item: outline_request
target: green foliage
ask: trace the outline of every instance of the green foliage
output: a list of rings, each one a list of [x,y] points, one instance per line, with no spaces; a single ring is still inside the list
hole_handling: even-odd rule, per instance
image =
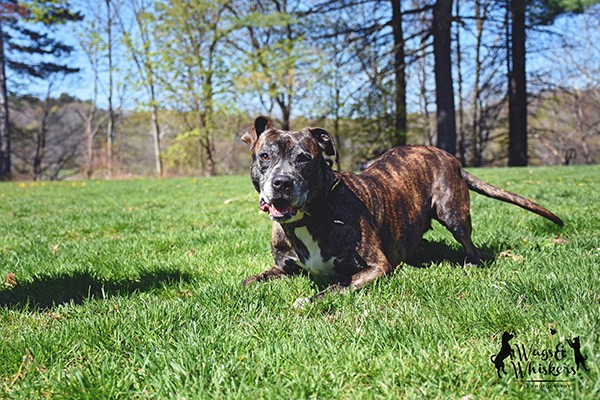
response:
[[[586,8],[591,6],[600,2],[600,0],[535,0],[527,3],[530,13],[530,21],[534,24],[541,24],[543,25],[552,24],[557,16],[567,13],[580,13],[584,12]]]
[[[199,129],[196,129],[176,135],[172,142],[164,153],[163,158],[167,172],[170,170],[176,171],[180,173],[188,173],[192,171],[197,171],[202,169],[198,164],[201,159],[201,155],[199,150],[201,137]]]
[[[27,8],[30,14],[27,20],[34,22],[39,22],[46,25],[63,24],[70,22],[82,21],[83,17],[80,12],[72,10],[70,2],[67,0],[27,0],[19,2]]]
[[[83,17],[79,12],[71,11],[69,1],[53,0],[31,0],[18,3],[14,1],[8,1],[13,4],[3,6],[2,34],[5,45],[3,60],[5,67],[21,75],[37,78],[47,78],[58,73],[68,74],[78,72],[79,68],[73,68],[68,65],[48,59],[48,55],[59,60],[67,56],[73,51],[72,47],[55,38],[40,25],[47,27],[80,21]]]
[[[513,206],[473,194],[472,207],[475,243],[496,255],[496,259],[484,268],[466,267],[459,262],[465,254],[447,231],[437,225],[428,233],[422,263],[402,268],[367,289],[345,295],[332,296],[301,311],[290,308],[296,298],[314,294],[319,288],[306,276],[243,287],[240,280],[267,267],[272,262],[269,250],[270,222],[258,211],[257,197],[247,177],[40,183],[29,182],[0,184],[0,337],[0,397],[11,399],[66,398],[187,398],[268,399],[297,398],[476,398],[495,399],[596,398],[600,387],[600,338],[598,334],[600,281],[596,269],[600,263],[599,238],[600,167],[588,167],[472,170],[478,177],[541,202],[566,220],[566,227],[560,230],[544,219]],[[499,380],[489,356],[498,352],[502,331],[513,330],[519,343],[546,346],[579,335],[590,373],[578,373],[565,385],[534,385],[506,376]],[[559,333],[552,337],[549,326]]]
[[[304,98],[309,98],[314,82],[320,79],[323,59],[303,33],[309,28],[301,23],[301,18],[294,9],[302,2],[264,3],[250,4],[247,8],[242,7],[235,14],[234,25],[242,29],[237,31],[235,36],[238,40],[237,48],[240,54],[239,61],[235,66],[235,84],[240,92],[251,93],[259,99],[266,110],[271,114],[277,106],[283,118],[283,125],[289,124],[294,105]]]
[[[245,13],[236,20],[236,24],[240,27],[265,28],[284,27],[299,23],[300,19],[292,13],[272,11],[268,13],[256,12],[251,12]]]

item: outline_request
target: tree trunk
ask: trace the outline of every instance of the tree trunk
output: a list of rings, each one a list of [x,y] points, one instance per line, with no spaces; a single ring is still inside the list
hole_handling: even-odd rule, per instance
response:
[[[150,34],[144,24],[143,15],[147,10],[138,8],[138,2],[134,2],[134,15],[139,31],[140,36],[142,43],[142,49],[135,48],[128,41],[128,49],[131,53],[140,74],[143,80],[143,85],[146,90],[150,100],[151,124],[151,129],[153,140],[153,147],[155,162],[155,171],[158,176],[163,175],[163,170],[160,143],[161,135],[158,114],[158,103],[156,99],[156,86],[155,82],[153,62],[150,51],[151,44],[150,39]]]
[[[105,0],[107,9],[107,41],[108,63],[109,84],[108,87],[108,112],[109,116],[106,135],[107,139],[107,168],[108,176],[112,177],[114,167],[113,162],[113,149],[115,116],[113,106],[113,70],[112,47],[112,17],[111,0]]]
[[[84,147],[84,161],[83,170],[84,176],[88,179],[92,178],[94,170],[94,139],[99,127],[94,128],[94,121],[96,117],[97,108],[98,88],[99,73],[98,70],[98,55],[91,52],[88,54],[93,73],[93,85],[92,98],[90,102],[89,110],[86,110],[85,103],[81,103],[79,106],[79,113],[85,125],[84,136],[85,140]]]
[[[423,46],[420,51],[419,72],[420,77],[419,80],[419,92],[421,113],[425,116],[425,129],[427,136],[427,145],[433,146],[435,142],[434,134],[435,130],[429,110],[429,102],[427,90],[427,75],[429,71],[427,67],[425,49]]]
[[[35,135],[35,149],[33,157],[33,179],[37,181],[41,180],[44,171],[42,165],[46,150],[47,130],[48,120],[50,112],[50,88],[43,105],[43,110],[42,119],[40,122],[40,126]]]
[[[457,22],[456,27],[455,42],[456,40],[456,56],[457,74],[458,96],[457,130],[458,144],[457,150],[458,152],[458,158],[460,161],[462,166],[466,166],[465,149],[464,120],[463,84],[462,69],[462,57],[460,35],[461,24]],[[456,0],[456,13],[457,19],[460,15],[460,0]]]
[[[10,179],[11,175],[11,150],[10,135],[9,118],[8,99],[6,83],[5,65],[6,63],[4,54],[3,32],[0,20],[0,181]]]
[[[405,61],[405,47],[402,20],[402,14],[400,0],[391,0],[392,10],[392,22],[394,42],[394,62],[395,84],[395,128],[392,146],[406,145],[407,118],[406,107],[406,84]]]
[[[437,0],[433,9],[433,37],[435,66],[434,67],[436,88],[437,122],[438,129],[437,146],[451,154],[456,154],[456,130],[454,96],[452,79],[451,50],[451,30],[452,8],[452,0]]]
[[[205,143],[208,167],[208,174],[212,176],[216,175],[216,163],[214,159],[214,146],[212,136],[214,112],[213,103],[213,85],[212,56],[215,49],[211,46],[209,66],[206,74],[203,91],[203,95],[205,104],[206,116],[204,126]]]
[[[480,110],[479,110],[481,86],[480,85],[481,72],[482,68],[481,53],[483,29],[483,19],[481,13],[481,2],[478,0],[475,3],[476,42],[475,45],[475,72],[473,90],[472,117],[471,150],[471,166],[479,167],[482,163],[481,145],[479,125]]]
[[[436,142],[435,124],[430,113],[430,102],[427,84],[428,78],[431,71],[428,66],[425,42],[425,38],[421,38],[418,61],[418,75],[419,85],[420,111],[425,117],[425,124],[424,128],[427,136],[427,145],[434,146]],[[427,21],[424,15],[420,15],[418,19],[418,24],[426,25]]]
[[[524,166],[528,164],[527,143],[527,102],[526,79],[526,55],[525,42],[526,38],[525,25],[525,0],[510,0],[511,14],[511,68],[509,75],[509,138],[508,163],[509,166]]]
[[[277,97],[277,102],[281,110],[282,116],[282,130],[290,130],[291,110],[291,95],[287,96],[284,94],[282,94]],[[287,97],[287,102],[286,100]]]
[[[94,83],[94,98],[91,103],[89,113],[85,117],[85,138],[86,142],[85,151],[85,176],[87,179],[91,179],[93,175],[94,165],[94,133],[93,122],[95,118],[96,110],[96,99],[97,85],[98,84]]]
[[[162,165],[162,160],[160,146],[160,126],[158,116],[158,109],[155,97],[154,84],[150,84],[151,100],[151,110],[152,128],[153,146],[155,161],[155,171],[157,176],[161,176],[163,172]]]

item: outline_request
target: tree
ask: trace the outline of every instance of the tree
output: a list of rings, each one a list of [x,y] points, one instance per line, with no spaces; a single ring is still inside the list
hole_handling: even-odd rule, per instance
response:
[[[237,83],[240,90],[256,92],[264,109],[270,114],[276,107],[280,110],[283,129],[290,129],[292,113],[298,101],[308,93],[308,89],[312,86],[312,74],[319,66],[314,53],[309,47],[302,29],[299,8],[303,6],[301,1],[269,0],[262,2],[241,2],[230,9],[237,19],[236,23],[242,29],[233,43],[242,55]]]
[[[468,165],[479,167],[484,163],[484,151],[491,138],[491,132],[500,125],[503,120],[500,116],[506,102],[505,79],[499,79],[500,71],[501,43],[507,27],[498,21],[496,28],[492,27],[495,20],[502,21],[501,8],[494,6],[494,0],[476,0],[474,6],[475,38],[473,64],[474,71],[472,80],[471,105],[470,111],[471,115],[465,150],[467,154],[466,160]]]
[[[81,147],[81,121],[77,113],[78,101],[69,95],[63,94],[58,97],[52,97],[52,93],[63,84],[65,73],[55,73],[46,80],[46,93],[42,99],[31,96],[25,96],[13,97],[11,102],[13,117],[11,128],[15,134],[12,148],[13,156],[13,168],[21,174],[28,174],[35,180],[48,179],[52,180],[57,179],[68,169],[68,174],[79,173],[77,157]]]
[[[529,125],[530,138],[532,143],[530,147],[537,161],[543,164],[565,164],[596,163],[600,161],[600,116],[598,112],[600,108],[600,7],[596,7],[583,15],[572,19],[566,26],[566,30],[559,34],[551,33],[551,40],[558,45],[546,52],[552,64],[545,73],[541,73],[533,80],[532,85],[539,85],[544,89],[542,93],[532,98]],[[571,34],[575,29],[576,35]]]
[[[524,166],[528,163],[527,140],[527,100],[525,59],[526,55],[525,38],[526,38],[525,25],[525,0],[510,0],[511,27],[510,44],[508,80],[509,124],[509,138],[508,161],[508,166]]]
[[[108,68],[108,94],[107,98],[108,102],[108,120],[106,133],[107,147],[107,172],[109,177],[112,177],[113,171],[113,151],[114,131],[116,116],[113,103],[114,89],[113,78],[114,74],[113,57],[113,25],[114,13],[119,11],[114,9],[115,8],[111,0],[105,0],[106,10],[106,45]]]
[[[507,0],[507,11],[510,15],[511,26],[510,33],[510,45],[507,55],[509,68],[508,73],[509,123],[509,141],[508,166],[523,166],[528,164],[527,137],[527,111],[526,46],[526,13],[529,7],[529,20],[530,26],[547,24],[551,24],[559,14],[583,12],[586,7],[599,2],[596,0],[539,0],[535,1],[515,0]]]
[[[227,22],[227,1],[218,1],[196,0],[192,1],[172,0],[157,3],[157,17],[162,22],[157,28],[157,39],[163,51],[160,55],[160,62],[157,67],[157,76],[172,107],[176,110],[188,129],[175,138],[175,142],[195,140],[195,146],[187,146],[199,150],[196,157],[201,171],[213,176],[217,171],[214,139],[216,103],[215,97],[224,91],[231,91],[230,81],[225,77],[230,66],[228,59],[224,54],[225,41],[234,28],[234,24]]]
[[[369,54],[374,58],[360,60],[359,69],[371,68],[370,61],[376,61],[382,68],[382,77],[386,84],[392,72],[393,86],[390,93],[385,93],[393,100],[391,112],[391,119],[393,123],[390,147],[407,144],[407,70],[411,61],[418,59],[408,45],[410,41],[422,35],[428,29],[417,23],[412,24],[413,32],[406,28],[405,22],[409,16],[422,14],[432,7],[425,2],[416,1],[411,9],[402,9],[402,2],[398,0],[392,0],[388,2],[352,0],[343,1],[325,1],[314,11],[330,13],[342,9],[346,9],[349,19],[345,25],[337,25],[343,29],[328,35],[346,35],[349,47],[356,47],[355,52],[364,56]],[[371,75],[366,78],[375,86],[368,91],[372,94],[382,87]],[[377,42],[377,48],[372,47]]]
[[[333,135],[339,151],[345,144],[342,137],[343,129],[343,121],[349,113],[349,102],[352,90],[350,88],[355,78],[352,68],[352,54],[347,51],[347,43],[343,35],[335,35],[331,37],[315,38],[316,46],[323,49],[323,57],[329,61],[323,63],[322,76],[318,81],[323,90],[316,89],[311,102],[315,108],[314,112],[318,117],[317,125],[326,127],[329,121],[333,126],[328,127]],[[316,16],[312,25],[314,27],[313,32],[327,30],[333,27],[333,31],[341,31],[344,23],[344,10],[337,11]],[[342,160],[337,158],[337,168],[340,169]],[[346,154],[347,159],[350,159],[350,154]]]
[[[84,132],[83,157],[84,159],[82,168],[84,175],[87,179],[91,179],[94,171],[94,143],[96,135],[99,129],[98,125],[94,126],[96,122],[99,75],[100,41],[96,25],[93,21],[89,22],[83,26],[82,31],[78,33],[78,38],[81,49],[87,58],[93,74],[92,93],[92,98],[89,103],[81,103],[78,108],[78,112],[81,117],[84,124]]]
[[[428,49],[429,34],[422,34],[419,39],[419,46],[416,52],[416,76],[418,91],[418,112],[411,124],[411,132],[414,140],[418,143],[434,146],[436,142],[436,121],[431,112],[432,97],[430,88],[433,69],[432,61]],[[416,21],[418,25],[427,27],[431,26],[431,16],[425,13],[419,13]],[[420,7],[421,0],[413,0],[415,8]]]
[[[454,96],[452,76],[451,49],[452,0],[437,0],[433,9],[433,21],[432,25],[435,66],[434,65],[436,89],[437,119],[438,130],[437,145],[436,146],[454,155],[456,151],[456,130]]]
[[[2,26],[4,21],[0,20],[0,180],[5,180],[10,178],[11,170],[11,138],[9,124],[9,117],[8,98],[6,80],[6,59],[4,55],[4,32]],[[4,17],[0,16],[3,20]]]
[[[457,146],[457,157],[463,166],[466,165],[465,148],[465,139],[464,118],[465,112],[464,108],[463,85],[463,80],[462,59],[463,55],[461,47],[460,24],[456,24],[454,39],[456,44],[456,59],[457,81],[457,85],[458,89],[457,94],[458,101],[457,120],[457,137],[458,141]],[[456,18],[459,18],[461,10],[460,0],[456,0],[455,5],[455,12]]]
[[[151,134],[153,141],[154,163],[155,171],[156,175],[161,176],[163,172],[161,149],[161,132],[158,112],[159,108],[157,93],[158,84],[156,75],[158,52],[155,48],[155,39],[154,35],[156,26],[156,21],[155,16],[150,9],[150,5],[143,0],[130,0],[130,4],[133,12],[134,25],[136,32],[126,27],[123,20],[120,21],[120,25],[123,35],[123,41],[134,64],[135,71],[131,73],[131,78],[143,87],[146,92],[147,100],[151,115]]]
[[[30,24],[50,26],[75,21],[79,21],[83,18],[80,13],[70,10],[69,2],[65,0],[31,0],[18,2],[17,0],[7,0],[0,2],[0,180],[10,179],[11,170],[11,133],[9,124],[7,70],[12,72],[14,77],[28,77],[36,79],[44,79],[55,73],[73,73],[79,70],[51,60],[47,57],[59,57],[68,55],[73,49],[54,38],[42,28],[34,30]]]
[[[397,146],[406,144],[407,119],[406,100],[406,65],[405,46],[401,0],[391,0],[392,12],[392,21],[394,44],[393,50],[394,56],[395,92],[394,102],[395,108],[395,133],[394,146]]]
[[[94,7],[87,7],[86,19],[77,31],[77,38],[80,49],[87,59],[91,73],[92,96],[89,102],[78,102],[78,110],[84,126],[83,131],[82,156],[83,156],[82,169],[83,175],[91,180],[96,166],[95,148],[98,135],[101,129],[105,129],[106,151],[106,177],[112,176],[114,164],[113,160],[114,152],[114,133],[118,110],[115,110],[114,101],[115,94],[114,76],[115,72],[114,63],[115,48],[119,41],[114,39],[115,16],[119,11],[120,2],[115,2],[111,0],[98,0]],[[105,113],[98,107],[99,93],[106,93],[105,100],[109,110]]]

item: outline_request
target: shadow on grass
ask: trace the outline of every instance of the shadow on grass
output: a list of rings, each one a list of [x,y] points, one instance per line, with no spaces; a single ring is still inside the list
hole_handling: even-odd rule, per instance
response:
[[[466,261],[467,255],[463,248],[461,247],[454,248],[449,246],[444,242],[432,242],[423,240],[418,251],[407,262],[408,265],[418,268],[428,268],[435,264],[445,261],[458,266],[463,266]],[[494,260],[499,250],[498,246],[491,247],[486,246],[478,248],[490,256],[490,259],[480,264],[480,266],[484,267]]]
[[[191,275],[177,271],[167,271],[159,270],[146,273],[133,280],[117,281],[105,281],[93,276],[87,272],[77,272],[69,275],[47,276],[36,278],[33,282],[18,284],[14,287],[0,290],[0,308],[43,310],[63,304],[81,304],[85,301],[95,298],[103,298],[108,295],[125,295],[135,292],[146,291],[161,287],[166,284],[191,280]]]

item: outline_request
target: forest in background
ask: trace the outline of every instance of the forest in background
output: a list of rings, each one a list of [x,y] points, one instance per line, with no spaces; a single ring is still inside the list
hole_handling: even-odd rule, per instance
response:
[[[239,138],[257,113],[269,114],[286,130],[320,125],[335,135],[341,155],[341,169],[355,170],[392,146],[408,143],[437,145],[456,155],[465,166],[597,163],[600,157],[600,9],[596,1],[543,0],[531,1],[442,0],[384,1],[360,0],[320,1],[250,0],[244,1],[160,0],[24,1],[2,0],[0,12],[2,49],[0,81],[6,85],[0,104],[0,121],[7,116],[6,128],[0,123],[0,171],[5,179],[46,179],[119,177],[137,175],[207,175],[244,173],[249,167],[249,153]]]

